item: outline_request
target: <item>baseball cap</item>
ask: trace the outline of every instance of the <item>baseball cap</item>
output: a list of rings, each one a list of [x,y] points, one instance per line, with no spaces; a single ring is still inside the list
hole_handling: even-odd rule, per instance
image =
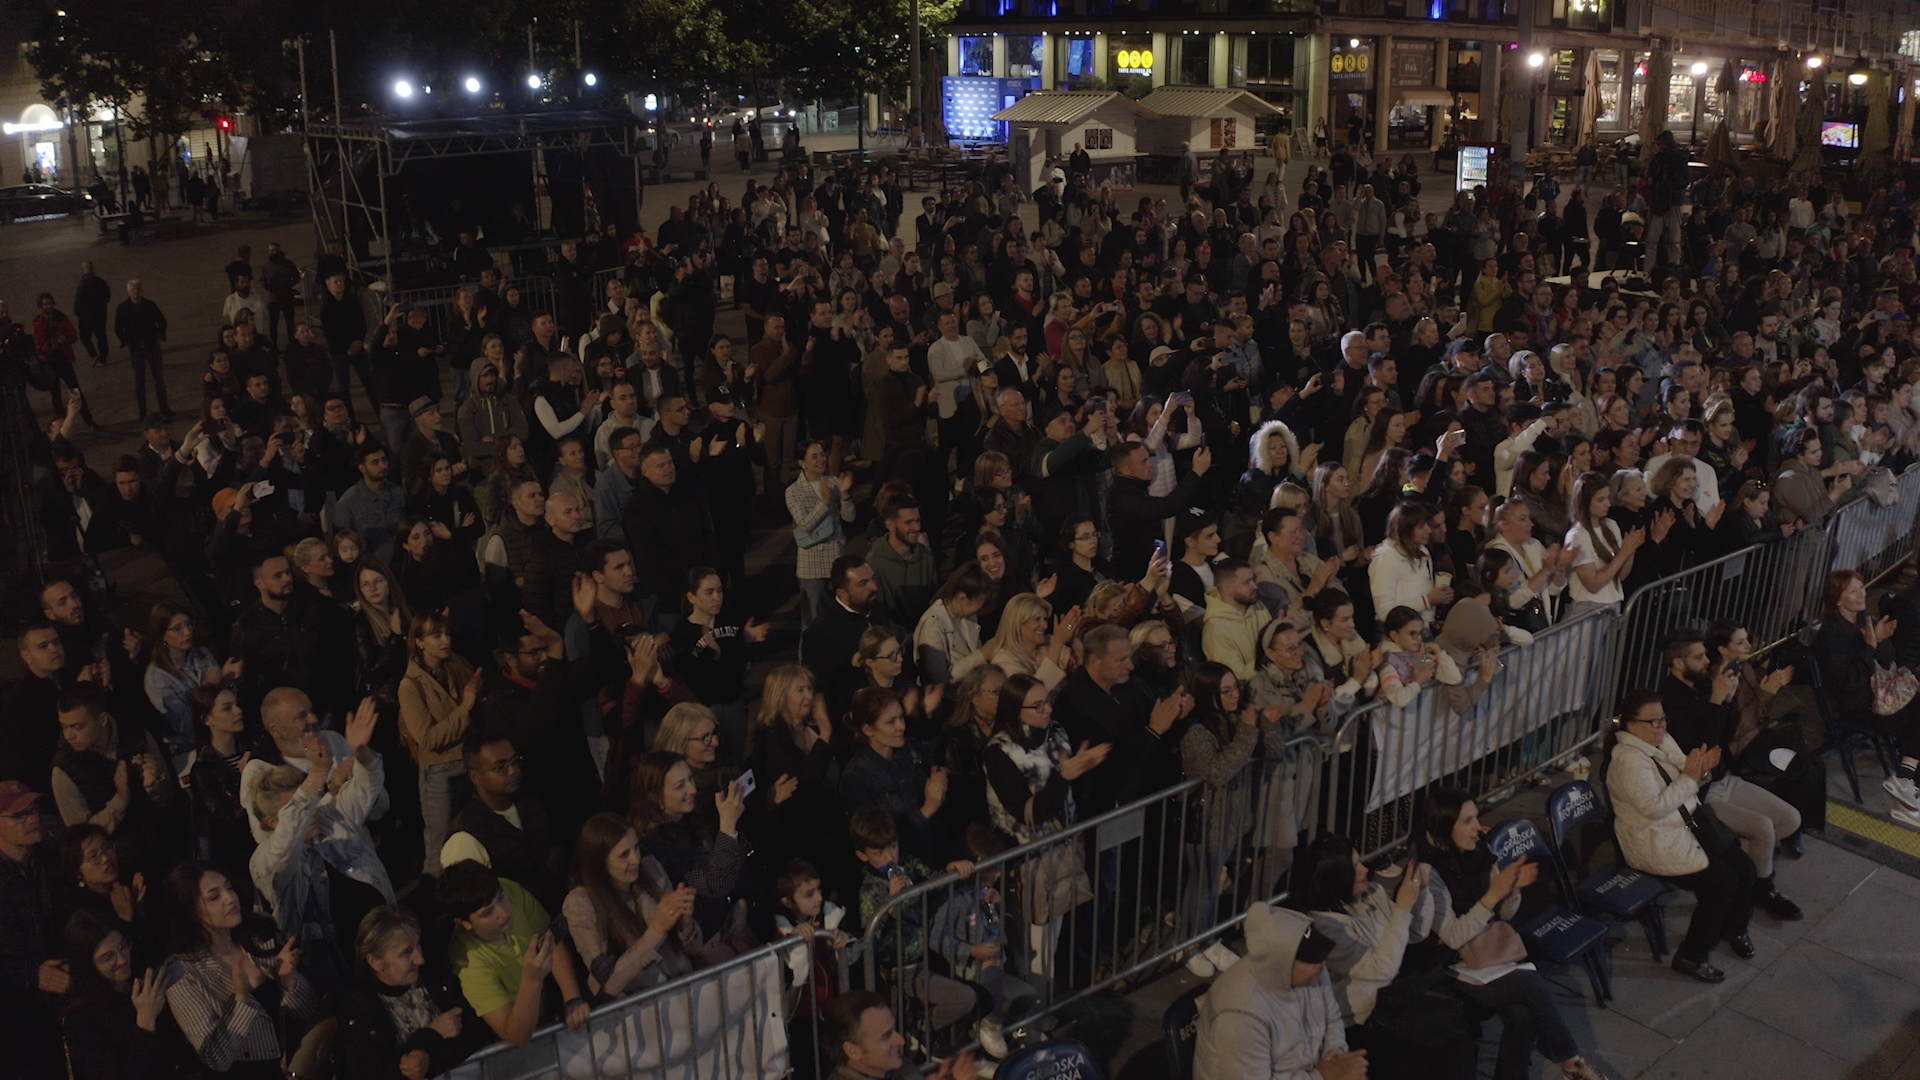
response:
[[[710,402],[733,404],[736,400],[736,392],[731,384],[722,383],[714,388],[710,397]]]
[[[1312,964],[1323,963],[1331,953],[1335,946],[1331,937],[1323,933],[1317,932],[1310,923],[1301,936],[1294,958],[1297,962]]]
[[[33,791],[22,781],[0,781],[0,815],[11,815],[36,805],[41,795]]]

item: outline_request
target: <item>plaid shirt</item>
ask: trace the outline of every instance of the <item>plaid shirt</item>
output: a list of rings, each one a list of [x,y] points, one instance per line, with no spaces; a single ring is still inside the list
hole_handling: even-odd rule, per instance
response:
[[[797,532],[814,527],[825,516],[837,510],[841,522],[852,522],[855,518],[854,508],[850,501],[843,499],[837,483],[829,480],[827,484],[828,498],[823,501],[814,485],[802,475],[786,490],[785,499]],[[844,528],[836,525],[834,538],[816,545],[797,550],[796,579],[824,579],[830,576],[832,563],[845,552]]]

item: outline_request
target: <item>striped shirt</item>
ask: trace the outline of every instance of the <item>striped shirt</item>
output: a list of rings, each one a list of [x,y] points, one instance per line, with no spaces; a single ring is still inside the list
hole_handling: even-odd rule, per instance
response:
[[[276,1013],[252,994],[237,1002],[230,967],[210,952],[175,955],[170,964],[178,963],[182,975],[166,991],[168,1004],[179,1025],[209,1071],[224,1072],[236,1063],[278,1061],[282,1056]],[[321,995],[298,970],[280,982],[280,1007],[303,1017],[312,1017],[321,1005]],[[265,989],[276,980],[270,974]]]

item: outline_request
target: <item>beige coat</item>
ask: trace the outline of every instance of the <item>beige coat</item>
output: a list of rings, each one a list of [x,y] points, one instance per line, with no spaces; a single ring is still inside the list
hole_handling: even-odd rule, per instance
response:
[[[1610,760],[1607,785],[1616,818],[1615,830],[1625,862],[1634,869],[1661,876],[1685,875],[1706,869],[1710,861],[1681,816],[1682,807],[1690,812],[1699,806],[1700,783],[1682,772],[1687,756],[1670,736],[1664,736],[1661,744],[1655,747],[1624,731],[1619,733]],[[1671,781],[1663,781],[1655,766],[1657,760]]]
[[[401,726],[418,764],[426,766],[459,760],[462,755],[462,746],[470,721],[469,710],[462,705],[458,695],[449,691],[416,662],[410,662],[398,689]],[[455,654],[445,662],[454,686],[463,688],[474,675],[472,667]]]

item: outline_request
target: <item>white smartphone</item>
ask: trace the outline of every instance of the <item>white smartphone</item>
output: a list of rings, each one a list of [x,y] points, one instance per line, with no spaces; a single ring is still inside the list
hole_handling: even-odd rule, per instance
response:
[[[753,794],[756,789],[756,781],[753,771],[750,769],[744,772],[740,778],[743,796],[749,796]]]

